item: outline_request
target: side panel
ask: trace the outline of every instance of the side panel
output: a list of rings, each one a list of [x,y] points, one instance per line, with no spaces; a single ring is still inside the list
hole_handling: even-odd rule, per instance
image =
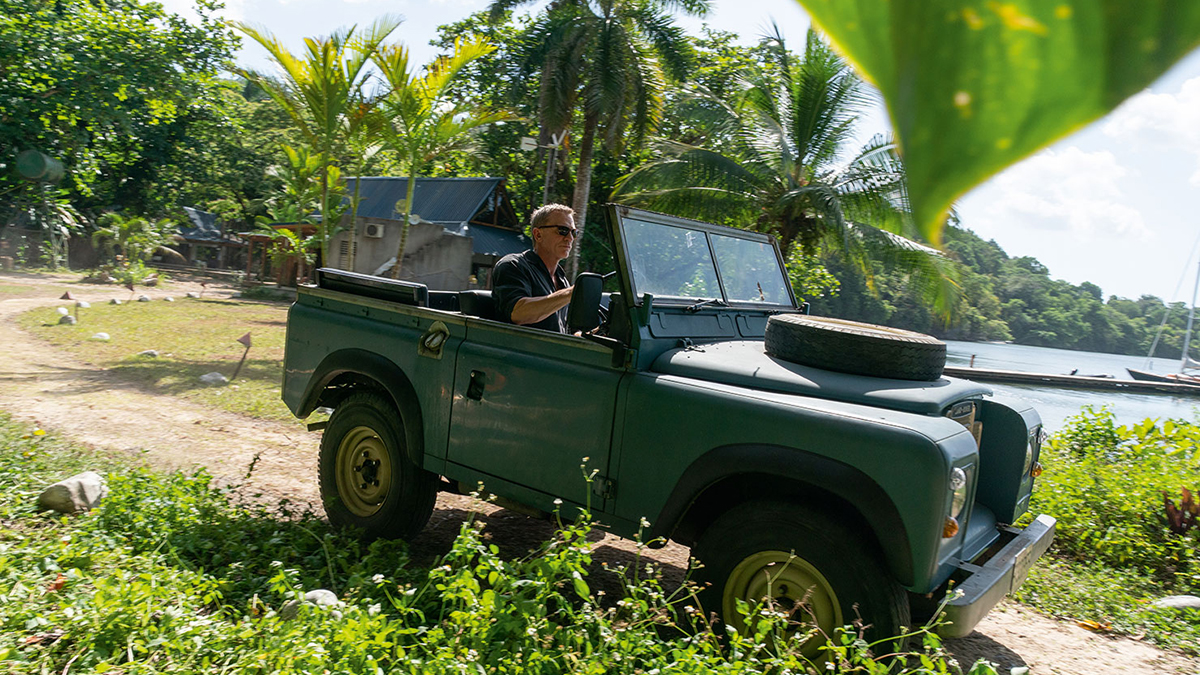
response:
[[[315,384],[312,377],[322,363],[335,351],[360,350],[381,356],[397,366],[412,383],[424,423],[424,447],[427,469],[440,470],[439,462],[445,458],[456,353],[466,334],[463,316],[316,289],[305,289],[289,312],[285,361],[283,399],[294,413],[301,413],[306,397]],[[436,321],[445,324],[450,334],[442,348],[440,358],[418,354],[418,342]]]
[[[468,340],[459,349],[455,379],[448,461],[548,495],[555,495],[584,506],[588,501],[588,488],[581,464],[607,474],[617,389],[623,371],[612,367],[612,351],[580,338],[482,321],[468,320]],[[594,497],[592,507],[603,508],[603,504]]]

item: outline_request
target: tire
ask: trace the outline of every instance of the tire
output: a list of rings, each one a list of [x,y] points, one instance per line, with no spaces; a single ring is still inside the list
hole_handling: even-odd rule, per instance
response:
[[[832,636],[837,628],[861,620],[869,642],[900,635],[910,623],[908,596],[881,563],[872,545],[857,533],[825,514],[785,502],[760,501],[742,504],[723,514],[702,534],[692,553],[702,564],[696,575],[702,585],[699,599],[706,612],[716,611],[721,619],[741,631],[745,629],[742,616],[736,612],[736,600],[743,600],[752,606],[770,593],[778,602],[778,610],[792,612],[799,632],[808,632],[815,622],[820,631],[800,648],[808,659],[818,660],[826,636]]]
[[[337,406],[322,437],[319,462],[319,484],[322,501],[330,523],[336,527],[347,527],[361,530],[367,538],[412,538],[425,526],[432,512],[437,493],[437,476],[413,464],[407,456],[404,429],[400,416],[390,401],[374,393],[358,393],[347,398]]]
[[[922,381],[932,381],[940,378],[945,365],[946,345],[932,336],[911,331],[858,322],[796,314],[770,316],[765,334],[765,348],[768,355],[787,361],[833,371],[878,377]]]

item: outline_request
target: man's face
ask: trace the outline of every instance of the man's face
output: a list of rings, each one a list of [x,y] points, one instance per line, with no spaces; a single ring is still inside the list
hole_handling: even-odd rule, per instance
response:
[[[550,253],[558,260],[565,259],[569,254],[576,231],[573,220],[573,216],[567,212],[553,212],[548,219],[536,229],[537,245],[537,251],[540,255],[544,252]],[[570,231],[561,235],[562,228]]]

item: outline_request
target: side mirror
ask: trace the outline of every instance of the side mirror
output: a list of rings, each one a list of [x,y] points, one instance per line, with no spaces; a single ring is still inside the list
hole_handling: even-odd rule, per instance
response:
[[[573,333],[577,331],[586,332],[593,330],[600,325],[600,309],[603,290],[604,277],[599,274],[587,272],[582,272],[576,278],[571,300],[568,308],[567,323],[569,332]]]

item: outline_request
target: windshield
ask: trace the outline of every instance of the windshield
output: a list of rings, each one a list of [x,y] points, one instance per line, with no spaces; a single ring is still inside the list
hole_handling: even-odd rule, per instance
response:
[[[621,219],[635,297],[648,293],[659,299],[677,299],[690,301],[718,299],[733,303],[756,303],[791,306],[792,302],[786,279],[773,246],[766,242],[626,216]]]

